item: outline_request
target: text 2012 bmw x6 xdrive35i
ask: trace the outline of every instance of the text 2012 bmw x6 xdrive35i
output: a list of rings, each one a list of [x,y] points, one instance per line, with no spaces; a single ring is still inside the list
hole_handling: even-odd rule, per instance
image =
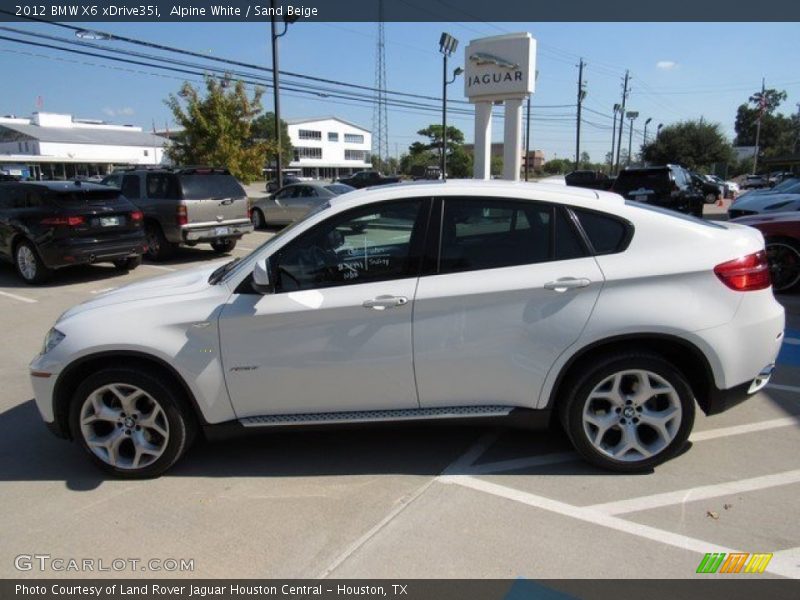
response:
[[[772,295],[762,236],[757,230],[730,224],[708,223],[602,192],[519,183],[452,181],[390,186],[336,197],[237,262],[185,271],[120,288],[67,311],[54,326],[30,368],[38,409],[55,433],[75,440],[98,465],[121,476],[143,477],[161,474],[183,454],[195,435],[307,425],[451,418],[498,417],[542,424],[559,419],[577,450],[592,463],[617,471],[645,471],[675,455],[685,444],[695,417],[695,400],[707,415],[720,412],[752,395],[767,384],[782,340],[785,314]]]

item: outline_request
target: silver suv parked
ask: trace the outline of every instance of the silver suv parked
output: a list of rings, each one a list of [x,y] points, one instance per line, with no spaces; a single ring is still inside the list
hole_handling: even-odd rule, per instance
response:
[[[231,251],[242,236],[254,230],[250,220],[247,196],[243,188],[227,169],[200,167],[173,169],[162,168],[135,168],[117,171],[105,178],[102,183],[120,188],[123,194],[143,211],[148,247],[147,256],[155,261],[169,258],[179,245],[194,246],[199,243],[209,243],[214,251],[222,253]]]

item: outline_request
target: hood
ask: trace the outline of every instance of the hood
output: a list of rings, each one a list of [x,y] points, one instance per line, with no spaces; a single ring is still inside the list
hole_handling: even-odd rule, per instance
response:
[[[787,194],[774,193],[749,196],[751,195],[739,197],[731,206],[732,209],[741,210],[749,210],[758,211],[773,210],[790,211],[796,209],[800,204],[800,194]],[[772,208],[773,205],[786,203],[786,204]]]
[[[60,321],[86,311],[107,306],[168,296],[175,296],[194,293],[207,289],[209,275],[224,262],[216,262],[211,265],[206,265],[160,276],[129,284],[105,293],[75,306],[63,313],[59,319]]]

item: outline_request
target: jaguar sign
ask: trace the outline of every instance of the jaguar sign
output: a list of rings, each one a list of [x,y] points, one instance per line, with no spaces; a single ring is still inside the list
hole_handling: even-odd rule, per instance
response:
[[[535,52],[536,43],[529,33],[518,33],[474,40],[466,47],[465,95],[470,99],[489,96],[492,100],[503,100],[509,97],[523,97],[534,92]]]

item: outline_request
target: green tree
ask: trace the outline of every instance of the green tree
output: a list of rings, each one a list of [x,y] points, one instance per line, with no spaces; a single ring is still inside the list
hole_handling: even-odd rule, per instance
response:
[[[735,125],[736,136],[735,143],[739,146],[755,146],[759,116],[761,116],[761,126],[759,140],[759,156],[770,157],[794,153],[796,145],[799,121],[798,115],[786,116],[776,111],[787,98],[786,92],[768,88],[763,94],[759,91],[750,96],[747,103],[740,105],[737,110]]]
[[[427,148],[436,152],[441,156],[443,126],[439,124],[432,124],[427,127],[418,131],[417,134],[428,138],[429,142]],[[464,144],[464,134],[457,128],[449,125],[447,128],[448,154],[456,147]]]
[[[272,165],[276,163],[276,157],[277,143],[275,133],[275,116],[274,112],[266,112],[258,117],[254,120],[251,127],[252,141],[256,143],[262,143],[266,145],[267,151],[265,158],[266,163]],[[294,160],[294,149],[289,136],[287,123],[281,119],[281,150],[282,164],[284,167]]]
[[[473,171],[473,154],[469,152],[461,145],[455,147],[450,151],[447,164],[448,176],[455,178],[471,178]]]
[[[569,159],[561,159],[555,158],[545,162],[542,169],[547,175],[558,174],[563,174],[572,171],[574,168],[574,161]]]
[[[720,124],[705,122],[701,119],[684,121],[664,127],[656,140],[642,147],[642,156],[646,161],[656,164],[676,163],[692,169],[706,169],[717,163],[727,164],[731,161],[733,155],[731,145],[721,131]]]
[[[257,87],[252,97],[248,97],[244,82],[234,81],[228,73],[222,79],[205,74],[205,95],[188,82],[184,82],[177,95],[171,93],[165,102],[172,112],[176,122],[183,130],[183,136],[168,147],[166,152],[169,159],[177,165],[198,164],[227,167],[232,174],[246,184],[261,176],[269,144],[253,141],[252,123],[261,110],[262,89]]]

